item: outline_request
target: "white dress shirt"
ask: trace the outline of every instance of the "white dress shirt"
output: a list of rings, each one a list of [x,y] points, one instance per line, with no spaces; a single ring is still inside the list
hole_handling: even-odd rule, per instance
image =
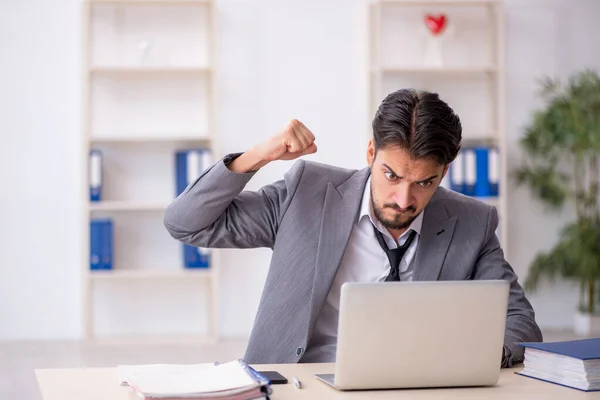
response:
[[[383,282],[391,270],[390,264],[386,254],[375,237],[373,226],[382,232],[389,248],[395,248],[402,245],[407,239],[412,229],[417,233],[402,259],[399,266],[400,281],[411,281],[414,268],[412,264],[419,240],[423,217],[422,211],[418,216],[401,236],[396,244],[393,238],[374,216],[372,211],[370,191],[371,179],[369,178],[364,188],[358,221],[354,224],[349,241],[330,291],[316,323],[311,343],[301,362],[335,362],[338,323],[341,285],[346,282]]]

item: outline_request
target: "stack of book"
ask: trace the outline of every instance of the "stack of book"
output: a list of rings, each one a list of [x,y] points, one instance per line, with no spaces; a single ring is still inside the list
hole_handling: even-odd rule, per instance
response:
[[[118,366],[118,371],[120,383],[131,387],[140,399],[149,400],[163,399],[194,400],[198,399],[241,400],[268,399],[272,391],[268,379],[241,360],[220,364],[175,365],[169,364],[131,366]]]
[[[524,369],[518,373],[525,376],[585,391],[600,391],[600,338],[560,342],[538,343],[522,343],[521,346],[525,347]]]

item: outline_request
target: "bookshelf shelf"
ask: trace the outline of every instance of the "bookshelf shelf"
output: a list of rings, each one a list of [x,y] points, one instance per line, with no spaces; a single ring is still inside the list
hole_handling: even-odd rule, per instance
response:
[[[121,75],[126,76],[137,75],[135,76],[144,75],[196,75],[201,74],[203,75],[212,73],[212,69],[207,67],[181,66],[96,66],[90,68],[89,73],[97,75]]]
[[[419,6],[488,6],[497,4],[501,2],[501,0],[380,0],[381,5]]]
[[[169,236],[162,222],[162,213],[180,189],[179,151],[203,149],[212,157],[218,157],[217,94],[215,89],[216,61],[216,23],[214,2],[210,0],[84,0],[83,27],[84,48],[83,73],[82,157],[89,158],[82,184],[85,208],[82,213],[86,247],[82,259],[83,330],[86,340],[139,342],[144,337],[174,343],[190,337],[194,342],[215,340],[219,335],[218,303],[219,252],[211,249],[209,268],[190,268],[190,249]],[[186,167],[187,178],[207,167],[192,164],[191,160],[201,152],[191,152]],[[91,262],[103,263],[104,254],[110,254],[111,270],[91,270]],[[100,201],[90,201],[91,182],[102,189],[95,192]],[[110,235],[97,229],[100,220],[110,227]],[[150,293],[136,284],[141,282],[154,288]],[[196,266],[207,261],[203,252],[199,263],[196,256]],[[92,236],[105,239],[102,244],[97,240],[92,243]],[[122,333],[133,333],[123,340]],[[109,242],[111,252],[103,250]],[[89,157],[93,149],[97,158]],[[159,332],[169,330],[167,337]],[[92,235],[92,220],[96,227]],[[98,282],[115,282],[108,285]]]
[[[203,280],[212,279],[213,275],[212,271],[208,269],[186,270],[179,268],[179,269],[160,270],[138,269],[125,270],[127,269],[105,271],[99,270],[90,272],[90,276],[93,281],[97,281],[142,280],[161,280],[165,279],[172,280],[182,280],[199,279]]]
[[[203,335],[190,333],[174,334],[169,334],[165,333],[163,334],[129,335],[123,335],[119,334],[108,336],[98,336],[92,339],[92,342],[98,345],[107,346],[132,346],[165,345],[169,346],[178,345],[176,346],[182,345],[186,346],[193,345],[213,345],[217,343],[215,339]]]
[[[464,146],[493,145],[497,145],[498,137],[493,133],[481,136],[471,136],[464,132],[463,131],[462,145]]]
[[[498,70],[494,67],[450,67],[446,68],[436,67],[430,67],[408,66],[406,67],[384,67],[377,69],[373,69],[371,73],[380,74],[433,74],[442,76],[446,75],[450,76],[455,75],[490,74],[494,74]]]
[[[90,203],[89,207],[91,212],[108,211],[155,211],[159,212],[163,211],[168,206],[169,202],[145,202],[123,201],[104,201],[102,202],[98,202]]]
[[[150,5],[173,6],[179,6],[200,5],[204,6],[212,4],[212,0],[91,0],[90,3],[100,5],[106,4],[113,5]]]
[[[93,136],[89,139],[92,143],[100,145],[109,145],[132,144],[139,145],[156,143],[157,144],[181,144],[205,147],[211,147],[211,140],[208,134],[172,135],[174,136],[158,134],[143,135],[129,135],[129,134],[118,136],[112,134],[110,135],[99,135]]]
[[[499,198],[497,197],[475,197],[475,198],[488,204],[497,208],[500,206]]]

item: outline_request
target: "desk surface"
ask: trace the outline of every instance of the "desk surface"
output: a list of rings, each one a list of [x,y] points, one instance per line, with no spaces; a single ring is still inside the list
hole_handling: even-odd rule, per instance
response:
[[[285,385],[273,385],[273,400],[289,399],[309,399],[313,400],[324,399],[474,399],[542,399],[546,400],[555,399],[600,399],[600,392],[586,393],[514,374],[520,369],[502,369],[498,384],[494,387],[439,389],[395,390],[340,392],[317,380],[314,375],[318,373],[333,373],[334,364],[282,364],[278,365],[254,365],[257,370],[277,370],[291,382]],[[43,400],[137,400],[132,390],[119,384],[116,368],[90,368],[88,369],[44,369],[36,370],[36,375]],[[297,376],[302,382],[302,389],[296,388],[292,383],[292,376]]]

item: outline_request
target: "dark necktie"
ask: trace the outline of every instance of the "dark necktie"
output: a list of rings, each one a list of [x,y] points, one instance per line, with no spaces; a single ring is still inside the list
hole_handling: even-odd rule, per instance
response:
[[[393,249],[389,249],[386,243],[382,233],[374,226],[375,235],[380,245],[385,252],[389,260],[391,269],[389,274],[385,280],[386,282],[393,281],[400,281],[399,270],[399,266],[402,258],[412,242],[416,234],[416,231],[412,230],[407,239],[403,245],[397,248]]]

